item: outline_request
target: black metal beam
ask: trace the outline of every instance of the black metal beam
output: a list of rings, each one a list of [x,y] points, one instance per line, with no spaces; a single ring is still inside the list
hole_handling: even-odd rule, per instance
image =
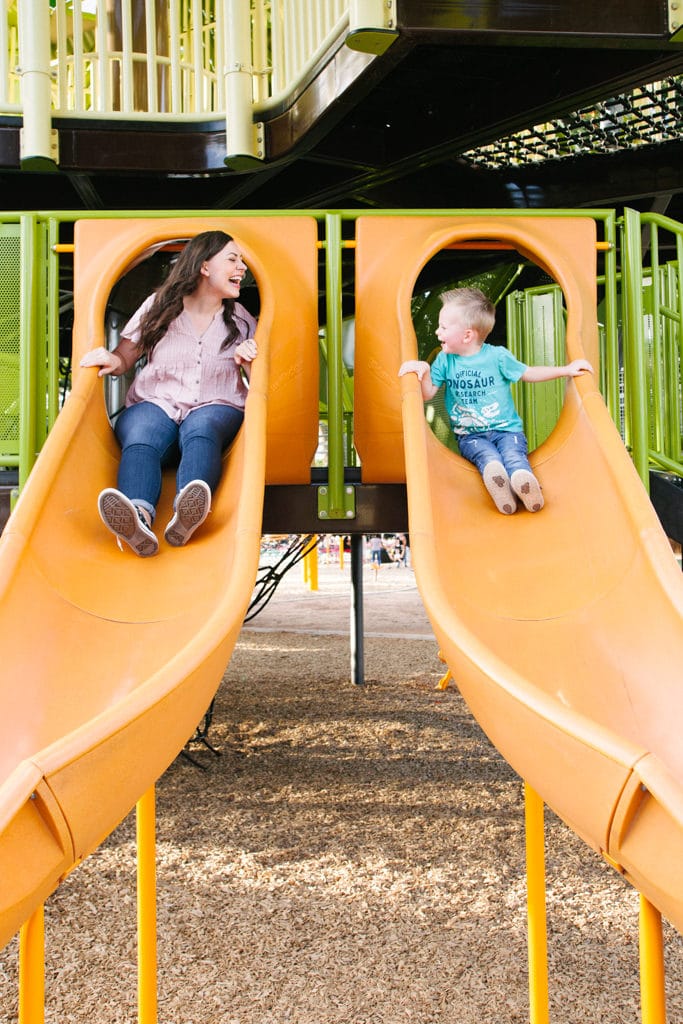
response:
[[[674,475],[650,471],[650,497],[665,532],[667,536],[678,543],[683,544],[683,479]]]
[[[513,186],[527,194],[534,190],[538,200],[532,204],[545,207],[618,206],[624,203],[631,205],[642,199],[647,199],[646,209],[651,209],[654,196],[666,196],[670,202],[671,195],[683,192],[683,139],[678,142],[671,142],[658,145],[645,145],[638,149],[573,157],[514,168],[504,168],[487,177],[493,190],[495,177],[511,195]]]
[[[401,33],[432,40],[446,34],[457,33],[460,39],[470,36],[477,38],[503,40],[517,39],[528,44],[539,38],[552,38],[555,44],[585,43],[590,38],[591,45],[622,46],[634,41],[641,47],[646,40],[658,46],[668,41],[670,32],[666,4],[643,0],[603,0],[595,4],[578,3],[574,0],[545,0],[542,4],[526,0],[469,0],[465,3],[448,0],[397,0],[397,23]]]
[[[273,485],[265,487],[262,533],[267,534],[292,533],[322,533],[352,535],[375,533],[408,532],[408,519],[406,489],[404,484],[354,484],[356,511],[354,519],[319,519],[318,514],[318,488],[316,484],[306,485]]]

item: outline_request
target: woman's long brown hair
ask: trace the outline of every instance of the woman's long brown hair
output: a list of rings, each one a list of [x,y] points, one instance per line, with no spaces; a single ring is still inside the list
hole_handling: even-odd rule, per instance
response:
[[[198,234],[187,243],[164,283],[155,294],[153,302],[141,320],[140,337],[144,353],[150,357],[156,345],[166,333],[169,326],[183,311],[183,297],[193,293],[198,286],[202,264],[217,254],[233,239],[229,234],[219,230],[213,230]],[[226,327],[226,336],[222,348],[229,346],[240,334],[235,318],[235,300],[223,299],[223,317]]]

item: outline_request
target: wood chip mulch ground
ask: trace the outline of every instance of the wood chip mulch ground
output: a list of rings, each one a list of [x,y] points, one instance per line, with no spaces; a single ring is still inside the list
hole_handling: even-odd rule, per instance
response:
[[[348,636],[244,630],[218,693],[209,738],[220,754],[194,744],[194,763],[180,756],[158,783],[159,1023],[166,1024],[518,1024],[528,1021],[523,799],[521,782],[483,736],[454,686],[442,692],[434,688],[443,671],[433,640],[378,636],[366,638],[364,687],[350,685]],[[547,851],[551,1021],[555,1024],[636,1024],[640,1019],[638,977],[638,896],[548,811]],[[69,878],[47,904],[46,1024],[113,1024],[136,1021],[135,824],[132,814],[91,858]],[[683,1021],[683,939],[666,925],[669,1024]],[[0,1021],[11,1024],[17,1020],[16,939],[0,955]]]

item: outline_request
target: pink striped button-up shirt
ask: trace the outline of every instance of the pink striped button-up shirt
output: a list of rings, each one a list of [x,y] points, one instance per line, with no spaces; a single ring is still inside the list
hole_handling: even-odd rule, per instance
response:
[[[159,406],[177,423],[182,422],[191,410],[209,404],[220,404],[243,408],[246,400],[248,388],[234,359],[234,348],[242,341],[255,335],[256,319],[237,301],[233,312],[240,335],[228,348],[220,348],[226,336],[226,328],[221,309],[217,312],[207,329],[199,336],[195,331],[189,315],[184,311],[169,325],[167,332],[155,347],[151,357],[134,378],[126,398],[126,407],[146,400]],[[140,343],[140,320],[153,300],[153,294],[142,305],[123,328],[122,336],[136,344]]]

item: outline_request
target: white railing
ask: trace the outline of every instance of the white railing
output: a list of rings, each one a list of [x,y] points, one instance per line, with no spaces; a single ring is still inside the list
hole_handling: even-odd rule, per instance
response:
[[[18,57],[18,32],[16,12],[8,9],[4,16],[0,16],[0,113],[9,114],[17,114],[21,112],[19,77],[17,73]]]
[[[348,28],[351,0],[130,0],[55,0],[54,5],[44,0],[37,6],[25,0],[5,0],[5,18],[0,17],[0,114],[20,112],[21,55],[18,45],[17,23],[28,19],[32,35],[50,39],[53,116],[134,119],[166,118],[217,119],[226,116],[225,76],[232,70],[226,64],[226,48],[242,42],[235,40],[235,20],[248,10],[247,71],[252,82],[252,101],[266,110],[269,104],[283,101],[298,85],[322,55]]]
[[[285,100],[295,87],[305,79],[325,51],[338,39],[342,39],[349,25],[350,0],[278,0],[252,0],[252,62],[254,78],[254,102],[264,110]],[[277,8],[277,17],[273,17],[273,8]]]
[[[60,116],[90,116],[148,120],[158,115],[180,118],[206,115],[224,116],[225,108],[221,77],[215,71],[223,63],[216,21],[201,0],[194,0],[181,11],[174,2],[147,3],[143,10],[131,0],[126,0],[105,16],[98,13],[88,15],[77,2],[72,5],[66,0],[57,0],[56,10],[51,13],[52,28],[53,112]]]
[[[0,115],[23,115],[22,162],[46,158],[58,161],[56,134],[51,128],[54,117],[106,120],[208,121],[221,119],[226,121],[227,152],[261,157],[254,122],[278,105],[284,104],[315,72],[318,61],[332,48],[343,43],[352,15],[367,20],[367,0],[5,0],[5,16],[0,18]]]
[[[273,110],[284,107],[316,73],[324,56],[338,49],[354,31],[393,28],[394,0],[5,0],[5,13],[0,19],[0,115],[23,115],[22,161],[55,157],[57,145],[52,119],[195,121],[226,120],[227,152],[257,155],[255,122]]]

